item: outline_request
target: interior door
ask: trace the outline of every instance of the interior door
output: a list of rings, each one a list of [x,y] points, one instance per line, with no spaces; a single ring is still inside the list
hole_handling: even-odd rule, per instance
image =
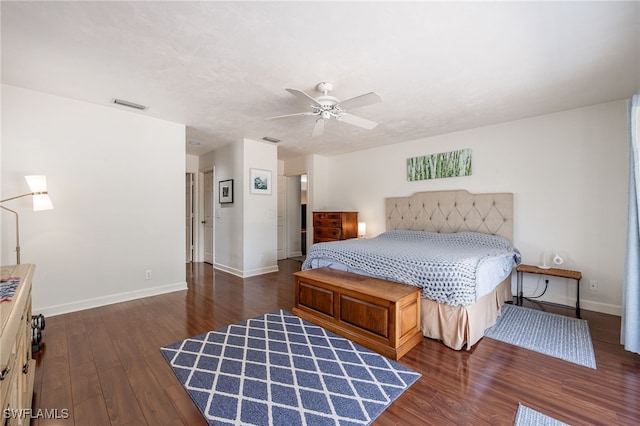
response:
[[[301,241],[301,179],[300,175],[287,177],[287,235],[287,258],[302,256]]]
[[[202,222],[204,225],[204,262],[213,264],[214,260],[214,179],[214,175],[213,171],[204,172],[204,192],[203,197],[204,209],[204,219]]]
[[[194,223],[193,225],[194,217],[194,204],[193,200],[194,188],[193,173],[186,173],[185,186],[185,198],[186,202],[185,211],[185,232],[186,262],[189,263],[193,261],[194,238],[193,237]]]

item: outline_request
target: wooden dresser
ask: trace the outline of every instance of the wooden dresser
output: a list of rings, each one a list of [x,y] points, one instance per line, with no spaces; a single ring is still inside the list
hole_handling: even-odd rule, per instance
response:
[[[323,211],[321,212],[313,212],[313,221],[314,243],[323,242],[335,241],[353,238],[357,238],[358,224],[358,212],[335,212]]]
[[[30,412],[32,401],[35,373],[35,362],[32,358],[31,333],[31,295],[32,281],[35,265],[29,264],[21,264],[1,267],[1,276],[3,280],[12,277],[20,277],[20,282],[11,300],[0,302],[0,399],[3,416],[3,424],[14,425],[28,425],[30,421]]]

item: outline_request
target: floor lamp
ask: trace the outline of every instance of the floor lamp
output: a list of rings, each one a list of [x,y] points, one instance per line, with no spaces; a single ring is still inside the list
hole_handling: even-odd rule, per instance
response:
[[[0,208],[14,214],[15,215],[16,229],[16,256],[17,264],[20,264],[19,224],[19,217],[17,212],[1,205],[3,203],[12,200],[24,197],[31,196],[33,197],[33,211],[49,210],[54,208],[48,194],[46,180],[46,176],[40,175],[32,175],[30,176],[24,176],[31,191],[31,192],[16,196],[1,200],[0,201]]]

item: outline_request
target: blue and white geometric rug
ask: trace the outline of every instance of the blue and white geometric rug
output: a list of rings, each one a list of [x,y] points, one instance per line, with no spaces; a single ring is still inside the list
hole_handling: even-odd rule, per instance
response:
[[[186,390],[210,425],[365,425],[369,424],[422,375],[374,352],[287,312],[280,310],[161,348],[161,352]]]
[[[497,340],[594,369],[596,369],[595,355],[587,321],[580,319],[509,304],[505,304],[495,325],[485,332],[485,336]]]
[[[559,421],[549,416],[545,415],[526,406],[519,404],[514,423],[514,426],[570,426],[565,423]]]

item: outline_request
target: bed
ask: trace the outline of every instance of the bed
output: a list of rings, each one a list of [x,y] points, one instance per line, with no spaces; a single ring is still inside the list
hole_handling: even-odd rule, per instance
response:
[[[482,338],[486,329],[494,324],[504,303],[512,300],[511,283],[512,270],[520,261],[520,254],[511,242],[513,235],[513,194],[505,193],[473,194],[463,190],[422,192],[406,197],[386,198],[386,231],[376,238],[314,244],[308,252],[302,270],[326,267],[417,286],[422,289],[420,327],[424,336],[442,341],[446,345],[454,349],[470,348]]]

